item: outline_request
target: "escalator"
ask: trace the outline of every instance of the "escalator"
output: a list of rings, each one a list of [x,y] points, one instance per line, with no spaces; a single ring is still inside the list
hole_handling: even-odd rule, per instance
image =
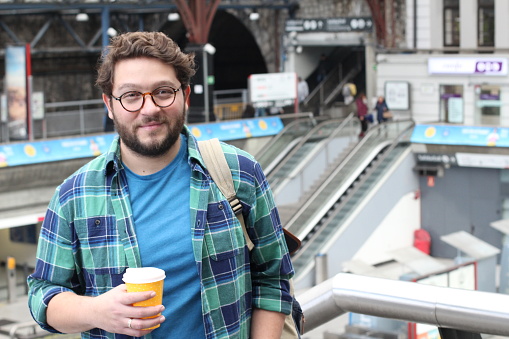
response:
[[[409,150],[409,142],[405,141],[406,136],[410,133],[414,124],[411,120],[389,123],[373,128],[366,136],[350,153],[347,157],[316,190],[304,205],[300,207],[285,226],[302,240],[303,246],[299,252],[294,255],[293,261],[296,272],[296,280],[310,271],[314,264],[314,257],[324,249],[325,243],[331,240],[340,232],[344,232],[343,225],[347,225],[345,221],[351,213],[381,179],[384,173],[404,154]]]

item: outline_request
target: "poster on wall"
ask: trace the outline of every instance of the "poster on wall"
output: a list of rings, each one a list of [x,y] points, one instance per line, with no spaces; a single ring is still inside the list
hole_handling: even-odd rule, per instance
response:
[[[385,99],[388,106],[391,110],[410,110],[410,83],[403,81],[387,81],[385,84]]]
[[[8,117],[8,121],[9,139],[22,140],[27,139],[27,119],[28,109],[27,105],[26,78],[26,50],[25,46],[7,46],[5,54],[6,80],[7,103]]]
[[[463,98],[459,97],[452,97],[447,100],[448,116],[448,122],[453,123],[463,123]]]
[[[35,120],[40,120],[44,119],[45,112],[44,101],[44,92],[33,92],[32,95],[32,118]]]

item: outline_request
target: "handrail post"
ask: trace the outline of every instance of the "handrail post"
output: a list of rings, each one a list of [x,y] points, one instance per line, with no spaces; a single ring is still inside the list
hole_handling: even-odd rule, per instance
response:
[[[84,135],[85,133],[85,122],[84,113],[83,104],[80,103],[79,106],[80,124],[80,135]]]

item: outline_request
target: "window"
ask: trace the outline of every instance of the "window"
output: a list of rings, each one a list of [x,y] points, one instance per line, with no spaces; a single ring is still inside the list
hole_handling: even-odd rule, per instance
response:
[[[20,226],[11,228],[9,229],[10,237],[11,242],[22,243],[36,244],[37,242],[36,225],[34,224],[32,225]]]
[[[487,125],[496,126],[500,124],[500,109],[501,105],[500,96],[501,91],[499,86],[494,85],[482,84],[475,87],[476,94],[476,115],[480,115],[476,117],[481,125]]]
[[[460,21],[459,0],[444,0],[444,46],[460,46]]]
[[[494,38],[495,34],[494,31],[495,27],[494,4],[494,0],[478,0],[478,46],[494,46]]]

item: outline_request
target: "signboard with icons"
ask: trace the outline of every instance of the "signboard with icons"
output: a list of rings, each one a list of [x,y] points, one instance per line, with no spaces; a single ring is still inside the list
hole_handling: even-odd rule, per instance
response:
[[[495,57],[436,57],[428,58],[428,74],[473,75],[506,76],[508,73],[507,58]]]
[[[286,21],[285,28],[285,32],[356,32],[371,31],[373,28],[373,22],[371,17],[339,17],[335,18],[320,18],[298,19],[291,19]]]

